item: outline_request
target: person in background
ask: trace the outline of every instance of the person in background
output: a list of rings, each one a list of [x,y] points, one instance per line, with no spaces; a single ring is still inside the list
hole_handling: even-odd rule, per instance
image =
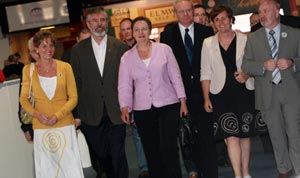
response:
[[[71,178],[83,178],[83,174],[74,123],[74,118],[71,112],[77,103],[77,93],[75,81],[71,66],[69,64],[53,58],[56,41],[51,31],[43,30],[36,33],[33,38],[33,42],[35,51],[39,56],[39,60],[34,64],[34,69],[32,77],[32,84],[30,84],[30,69],[32,64],[26,65],[23,70],[23,75],[21,92],[20,97],[20,104],[29,114],[33,116],[32,124],[34,131],[34,146],[35,176],[38,178],[52,177]],[[30,85],[34,94],[35,104],[33,108],[28,100]]]
[[[100,164],[103,168],[107,178],[128,178],[128,166],[125,149],[126,125],[122,122],[120,109],[118,99],[118,71],[121,57],[129,48],[125,43],[112,37],[107,35],[109,18],[105,10],[101,7],[92,7],[87,10],[86,23],[92,34],[90,38],[83,40],[72,48],[71,55],[71,64],[73,68],[78,91],[79,101],[77,107],[78,114],[81,121],[81,130],[84,134],[88,144],[95,154]]]
[[[132,131],[133,139],[135,146],[138,163],[138,166],[140,171],[139,176],[139,178],[146,178],[150,177],[150,175],[148,169],[147,160],[146,160],[144,151],[143,146],[141,142],[141,139],[139,135],[137,130],[136,125],[134,122],[134,117],[133,113],[131,113],[132,121],[131,125]],[[131,48],[136,44],[136,41],[133,36],[132,31],[132,20],[129,18],[125,18],[120,21],[120,32],[124,42]]]
[[[18,55],[14,54],[10,54],[12,55],[9,55],[8,59],[9,63],[9,65],[8,65],[3,68],[3,72],[5,76],[6,80],[11,79],[17,78],[22,76],[22,70],[24,66],[24,64],[19,62],[19,60],[18,62],[19,58]]]
[[[274,0],[261,0],[259,6],[258,10],[261,24],[263,27],[249,35],[244,54],[242,66],[242,70],[248,74],[254,76],[255,80],[255,103],[256,109],[260,110],[262,114],[262,119],[266,122],[273,147],[277,168],[279,173],[278,178],[288,178],[295,174],[296,177],[300,177],[300,99],[300,29],[290,27],[280,23],[279,17],[280,4]]]
[[[187,110],[184,87],[182,81],[178,65],[170,47],[164,44],[152,42],[149,38],[152,27],[151,21],[147,18],[140,16],[133,20],[132,25],[133,35],[137,42],[136,45],[122,56],[119,72],[118,90],[120,106],[122,113],[121,118],[123,122],[129,125],[131,123],[130,118],[130,112],[134,111],[135,122],[142,141],[150,172],[152,178],[172,177],[173,178],[182,178],[178,152],[177,142],[178,120],[180,116],[187,115]]]
[[[300,17],[296,16],[286,15],[279,15],[279,19],[282,24],[296,28],[300,28]],[[259,23],[257,23],[253,26],[251,26],[251,32],[254,32],[262,27],[262,25],[259,21]],[[279,3],[278,1],[280,0],[275,0]]]
[[[252,27],[259,23],[259,17],[258,12],[253,12],[250,17],[250,27]]]
[[[197,23],[208,26],[210,25],[209,22],[208,14],[205,7],[203,5],[199,4],[198,4],[194,6],[194,15],[193,20],[196,24]]]
[[[89,29],[85,27],[82,28],[77,32],[76,41],[78,43],[83,40],[90,37],[91,35],[91,33]],[[66,51],[65,49],[62,55],[61,60],[65,61],[66,62],[70,63],[71,53],[71,49],[67,49]]]
[[[250,136],[255,134],[257,123],[261,121],[260,114],[254,107],[254,79],[241,70],[242,59],[247,39],[246,35],[232,30],[232,25],[234,22],[233,10],[226,6],[220,5],[213,8],[211,12],[211,19],[218,31],[217,35],[205,39],[202,49],[201,62],[201,79],[204,101],[204,107],[207,112],[212,112],[215,121],[214,125],[215,129],[215,135],[226,139],[228,153],[234,173],[235,178],[251,178],[249,171],[250,151],[251,145]],[[264,128],[258,128],[263,130]]]
[[[21,123],[21,128],[24,133],[25,139],[28,141],[26,142],[32,143],[33,141],[33,133],[32,124],[26,124],[22,123],[20,116],[21,106],[19,103],[19,112],[18,110],[19,119]],[[34,48],[33,39],[33,37],[31,37],[28,41],[29,58],[30,63],[31,62],[35,62],[39,60],[39,56],[36,52]],[[21,77],[20,86],[20,90],[21,92],[21,87],[22,79]]]
[[[192,157],[197,167],[198,175],[190,175],[190,177],[202,176],[208,178],[218,178],[218,170],[214,135],[213,130],[213,121],[210,114],[205,111],[203,107],[203,101],[202,90],[200,82],[200,71],[201,51],[203,40],[208,37],[214,35],[213,29],[210,27],[195,23],[193,21],[194,14],[193,13],[194,8],[191,0],[176,0],[174,3],[174,12],[178,19],[178,23],[169,28],[161,33],[160,42],[167,44],[171,47],[179,66],[185,89],[187,97],[187,105],[190,115],[194,118],[195,124],[199,131],[192,149]]]
[[[132,34],[132,27],[131,29],[132,20],[129,18],[125,18],[121,20],[119,26],[120,24],[120,33],[124,42],[131,48],[136,44],[136,40],[134,38]]]

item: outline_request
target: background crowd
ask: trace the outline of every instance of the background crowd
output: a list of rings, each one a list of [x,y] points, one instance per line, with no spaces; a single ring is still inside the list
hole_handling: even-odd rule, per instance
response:
[[[235,178],[251,178],[249,167],[251,147],[251,137],[269,132],[278,169],[278,178],[287,178],[291,176],[300,176],[300,117],[299,99],[300,89],[299,63],[300,57],[300,30],[280,23],[286,17],[279,15],[280,4],[274,0],[261,0],[257,14],[253,13],[250,19],[253,33],[245,34],[231,29],[235,19],[231,8],[224,6],[216,6],[208,13],[203,5],[195,5],[189,0],[175,0],[174,5],[174,13],[179,21],[168,25],[160,35],[160,43],[150,39],[152,25],[149,19],[143,16],[132,19],[126,18],[120,21],[120,31],[123,42],[107,34],[109,18],[105,10],[99,6],[87,9],[86,27],[78,33],[78,43],[74,45],[70,51],[66,51],[62,61],[53,58],[55,50],[55,39],[50,31],[38,31],[29,42],[28,46],[31,56],[36,62],[24,66],[19,60],[20,56],[16,53],[8,57],[9,64],[2,70],[6,78],[22,76],[22,85],[20,95],[21,106],[34,117],[31,125],[21,124],[27,141],[33,141],[36,177],[84,177],[78,148],[75,129],[80,128],[86,138],[94,168],[100,178],[103,172],[107,178],[127,178],[129,173],[125,149],[126,125],[131,125],[134,135],[134,139],[140,171],[139,178],[182,177],[179,160],[178,135],[178,120],[187,116],[193,120],[193,129],[194,142],[189,145],[189,154],[182,154],[190,178],[218,178],[218,162],[220,155],[217,142],[222,142],[220,150],[227,150],[222,156],[224,161],[228,156]],[[35,103],[34,108],[28,101],[30,86],[34,94]],[[29,75],[31,66],[34,66],[33,76]],[[59,146],[52,144],[59,141]]]

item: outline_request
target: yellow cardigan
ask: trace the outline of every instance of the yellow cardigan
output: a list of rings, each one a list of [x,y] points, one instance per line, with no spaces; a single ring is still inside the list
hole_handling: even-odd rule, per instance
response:
[[[33,108],[28,100],[30,81],[30,64],[24,66],[23,70],[22,85],[20,97],[20,103],[23,108],[32,115],[37,111],[44,114],[48,116],[54,115],[58,118],[58,122],[52,126],[48,126],[41,123],[34,117],[32,122],[33,126],[33,129],[45,129],[61,127],[68,125],[74,124],[74,118],[71,112],[77,104],[78,99],[76,85],[73,73],[71,66],[67,63],[55,59],[57,66],[57,81],[55,93],[54,97],[50,100],[49,100],[41,86],[39,80],[37,71],[35,66],[32,77],[32,88],[34,95],[35,105]]]

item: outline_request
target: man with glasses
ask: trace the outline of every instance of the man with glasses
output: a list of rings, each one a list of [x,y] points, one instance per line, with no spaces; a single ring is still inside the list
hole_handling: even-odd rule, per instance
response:
[[[210,115],[203,109],[204,102],[202,94],[202,89],[200,83],[200,63],[202,43],[204,39],[214,34],[213,29],[209,27],[199,24],[193,22],[194,14],[193,12],[194,8],[191,0],[176,0],[174,3],[174,12],[178,19],[178,23],[169,28],[161,33],[160,41],[169,45],[172,49],[178,63],[181,73],[187,97],[187,104],[190,115],[194,118],[195,124],[198,128],[197,137],[192,149],[192,156],[197,167],[199,173],[203,174],[203,177],[208,178],[217,178],[218,176],[217,161],[213,131],[213,121]]]
[[[124,52],[128,50],[128,46],[124,43],[112,37],[107,35],[108,27],[108,16],[105,10],[100,7],[95,7],[87,9],[87,27],[90,29],[92,36],[82,41],[73,47],[71,53],[71,63],[74,72],[78,93],[78,104],[77,108],[79,117],[81,120],[81,129],[85,136],[88,144],[95,153],[99,162],[104,169],[107,178],[128,178],[128,166],[125,151],[126,126],[121,120],[121,114],[118,99],[118,71],[121,57]]]
[[[206,9],[203,5],[200,4],[198,4],[194,6],[194,18],[193,18],[195,23],[198,23],[204,25],[209,26],[208,12],[207,14]]]

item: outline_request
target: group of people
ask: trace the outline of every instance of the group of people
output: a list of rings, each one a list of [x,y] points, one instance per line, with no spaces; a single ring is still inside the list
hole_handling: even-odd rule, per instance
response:
[[[4,68],[3,69],[3,73],[5,77],[7,80],[12,79],[18,78],[22,76],[22,70],[24,66],[24,64],[20,61],[21,57],[19,53],[16,53],[9,55],[7,60],[5,60]]]
[[[196,169],[190,174],[190,178],[218,178],[217,156],[215,150],[215,136],[226,139],[229,158],[236,178],[250,178],[249,166],[251,142],[249,138],[265,130],[265,122],[269,130],[279,174],[277,178],[287,178],[292,175],[300,176],[300,132],[299,118],[300,106],[300,78],[299,74],[300,56],[300,31],[279,22],[279,4],[274,0],[261,0],[259,7],[259,17],[262,27],[248,36],[232,29],[234,19],[232,10],[226,6],[215,6],[210,13],[210,19],[216,31],[207,24],[207,20],[202,24],[194,23],[194,18],[203,17],[206,12],[196,12],[191,0],[175,0],[174,5],[174,13],[179,21],[161,32],[160,43],[150,40],[152,25],[148,18],[140,16],[133,20],[125,19],[120,22],[120,29],[124,42],[107,35],[109,18],[105,10],[99,6],[87,9],[86,23],[91,35],[73,46],[70,53],[70,64],[53,58],[55,41],[51,31],[38,31],[33,38],[33,52],[37,57],[32,77],[30,75],[30,65],[24,66],[20,102],[23,108],[33,116],[35,168],[37,178],[52,177],[84,177],[76,139],[75,128],[79,125],[86,138],[88,145],[97,161],[103,169],[107,178],[127,178],[129,173],[125,149],[126,125],[131,125],[136,138],[135,144],[140,158],[139,165],[141,171],[140,178],[148,177],[157,178],[169,177],[182,178],[177,142],[178,122],[180,118],[190,114],[197,129],[194,143],[191,147],[191,159]],[[31,87],[34,94],[35,106],[31,105],[28,100],[28,94]]]

